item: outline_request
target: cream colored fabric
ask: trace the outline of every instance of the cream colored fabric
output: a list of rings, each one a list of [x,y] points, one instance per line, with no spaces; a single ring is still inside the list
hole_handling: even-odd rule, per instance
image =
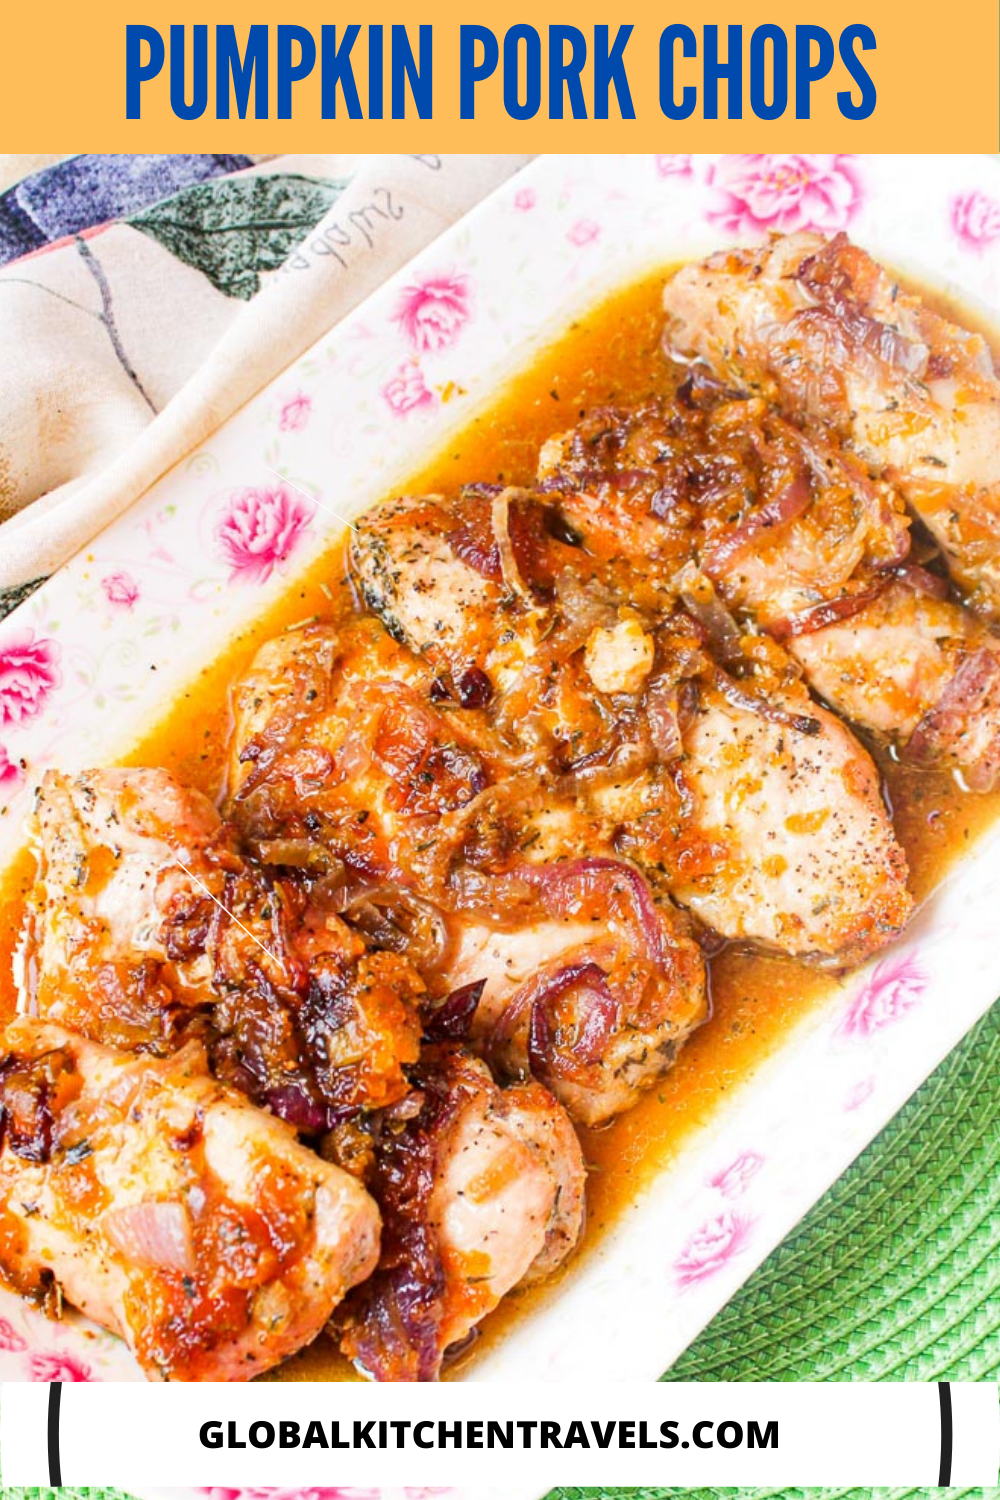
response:
[[[264,273],[258,293],[246,302],[222,291],[199,270],[129,223],[114,224],[0,268],[0,519],[0,591],[49,574],[124,510],[146,487],[412,256],[522,165],[524,157],[351,157],[326,155],[276,158],[254,165],[246,175],[290,174],[349,185],[279,269]]]

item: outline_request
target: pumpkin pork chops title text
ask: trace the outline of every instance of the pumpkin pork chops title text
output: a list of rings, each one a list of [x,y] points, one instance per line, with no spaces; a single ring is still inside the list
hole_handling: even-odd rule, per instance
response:
[[[291,120],[298,96],[300,113],[328,120],[435,119],[434,26],[324,25],[315,31],[298,24],[252,25],[242,45],[233,25],[173,25],[165,29],[139,24],[126,26],[126,117],[138,121],[152,97],[168,97],[171,112],[181,120],[245,118]],[[874,33],[866,24],[849,24],[837,37],[819,25],[743,27],[670,23],[658,35],[658,99],[662,116],[679,122],[700,111],[702,118],[740,120],[746,113],[770,121],[791,112],[797,120],[811,118],[814,89],[834,89],[839,112],[849,120],[865,120],[874,112],[877,91],[860,56],[877,48]],[[502,35],[479,23],[459,27],[458,82],[460,120],[473,121],[485,102],[494,109],[499,99],[511,120],[636,118],[628,75],[628,51],[633,25],[594,26],[590,35],[573,25],[513,25]],[[299,88],[312,78],[308,94]]]

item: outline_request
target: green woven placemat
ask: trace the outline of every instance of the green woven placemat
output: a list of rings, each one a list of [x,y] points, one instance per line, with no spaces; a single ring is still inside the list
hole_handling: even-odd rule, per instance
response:
[[[1000,1007],[998,1002],[809,1215],[761,1267],[665,1376],[666,1380],[937,1380],[983,1380],[1000,1378]]]
[[[612,1489],[568,1487],[552,1491],[545,1500],[920,1500],[924,1497],[932,1497],[936,1500],[1000,1500],[1000,1490],[991,1488],[855,1488],[851,1489],[815,1488],[758,1489],[729,1487]]]

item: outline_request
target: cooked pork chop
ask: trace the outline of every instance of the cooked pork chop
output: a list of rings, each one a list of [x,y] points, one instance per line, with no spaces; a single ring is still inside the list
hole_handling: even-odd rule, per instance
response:
[[[39,872],[20,960],[21,1008],[116,1047],[167,1048],[189,1014],[212,998],[212,974],[202,955],[181,956],[174,939],[177,917],[194,902],[206,900],[198,882],[218,888],[229,855],[216,811],[202,794],[183,788],[165,771],[109,769],[70,777],[54,771],[47,772],[37,794],[32,833],[39,860]]]
[[[989,790],[1000,770],[1000,644],[967,607],[947,598],[947,581],[909,560],[909,522],[892,487],[872,481],[858,460],[825,433],[801,433],[759,398],[740,399],[703,376],[696,385],[690,378],[676,398],[658,398],[633,409],[602,408],[545,446],[539,473],[589,552],[666,571],[691,608],[699,608],[690,579],[717,591],[719,601],[782,640],[813,688],[838,711],[891,745],[900,758],[954,769],[971,789]]]
[[[285,633],[265,644],[235,691],[236,723],[232,746],[229,815],[266,859],[281,858],[274,841],[298,840],[321,861],[331,853],[358,878],[409,884],[443,816],[461,811],[491,780],[489,756],[480,746],[481,727],[472,713],[458,715],[433,697],[434,675],[409,651],[396,643],[378,621],[368,618],[339,627],[319,625]]]
[[[535,574],[539,561],[559,545],[543,532],[545,513],[520,491],[481,492],[476,490],[445,503],[440,497],[404,497],[376,508],[361,518],[350,543],[351,569],[365,604],[382,620],[389,632],[449,680],[461,702],[462,686],[471,670],[473,683],[484,673],[494,691],[505,691],[534,653],[541,627],[538,601],[526,586],[525,575]]]
[[[290,1128],[209,1077],[201,1050],[193,1043],[167,1061],[115,1053],[55,1026],[22,1019],[7,1027],[0,1064],[0,1267],[6,1280],[25,1294],[58,1304],[59,1296],[125,1339],[147,1374],[155,1379],[246,1380],[275,1365],[315,1338],[347,1290],[370,1274],[378,1258],[379,1216],[374,1202],[352,1177],[299,1144]]]
[[[894,481],[940,545],[953,574],[976,608],[1000,618],[1000,385],[985,341],[933,312],[917,297],[903,292],[893,277],[841,233],[829,241],[811,233],[774,237],[764,246],[724,252],[682,269],[667,285],[663,302],[668,317],[667,342],[681,353],[703,358],[726,379],[776,396],[789,414],[830,424],[849,440],[859,455]]]
[[[205,1040],[215,1072],[304,1129],[321,1129],[344,1110],[383,1106],[407,1092],[403,1066],[418,1056],[421,980],[405,959],[391,953],[369,952],[364,939],[297,879],[266,871],[242,854],[206,799],[161,771],[136,768],[84,772],[72,778],[48,772],[38,793],[35,827],[40,872],[19,958],[22,1011],[66,1026],[106,1045],[167,1054],[194,1032]]]
[[[876,767],[851,733],[830,712],[811,705],[808,711],[816,732],[771,720],[708,692],[684,735],[687,755],[682,772],[693,799],[692,821],[721,854],[708,872],[671,885],[677,898],[712,928],[730,938],[842,966],[858,963],[899,934],[913,908],[906,886],[907,866],[881,795]]]
[[[964,607],[930,589],[912,586],[905,578],[893,583],[856,613],[788,643],[813,687],[834,709],[893,745],[901,758],[919,766],[951,768],[969,791],[989,791],[1000,777],[1000,641]]]
[[[659,563],[648,529],[630,508],[595,507],[588,498],[571,511],[569,495],[556,487],[565,522],[582,536],[587,552],[560,542],[558,554],[539,543],[520,563],[520,581],[538,601],[540,630],[521,674],[537,686],[530,703],[502,728],[505,736],[523,735],[529,723],[531,764],[547,773],[550,805],[567,796],[557,857],[620,850],[724,937],[836,963],[852,964],[892,939],[909,915],[905,859],[895,839],[872,760],[842,724],[810,701],[782,647],[743,633],[715,600],[729,631],[724,637],[680,580],[660,591],[651,577]],[[392,576],[396,620],[408,620],[411,592],[427,618],[450,609],[452,576],[443,569],[411,576],[406,561],[418,538],[410,510],[398,507],[370,522],[383,538],[391,537],[399,563]],[[892,506],[844,480],[837,491],[878,555],[894,555],[898,540]],[[507,631],[507,618],[473,610],[463,636],[463,611],[448,617],[451,651],[490,662],[491,641]],[[660,407],[654,436],[643,423],[642,452],[629,452],[621,471],[634,483],[634,466],[663,448],[672,426]],[[565,552],[595,590],[584,604],[563,592],[553,559]],[[801,443],[784,428],[770,433],[790,471],[803,463]],[[595,420],[597,473],[605,472],[609,413]],[[814,823],[823,805],[840,842],[830,849]],[[843,863],[848,842],[852,861],[864,847],[865,872],[848,878]],[[669,574],[691,543],[664,541]],[[497,719],[521,679],[513,679],[486,712]],[[532,536],[547,538],[561,530],[552,517],[535,523]],[[518,504],[549,512],[556,500],[522,495]],[[551,1077],[544,1077],[574,1111],[584,1107]],[[540,837],[534,829],[527,840],[507,836],[508,855]],[[757,819],[769,820],[765,870]],[[720,455],[720,474],[733,484],[734,464]],[[551,981],[548,955],[539,947],[534,958]],[[514,812],[501,815],[508,829],[524,799],[519,792]],[[753,816],[736,815],[752,793]],[[477,840],[469,835],[465,855],[474,861]],[[463,959],[459,972],[470,980],[477,976]],[[687,985],[675,998],[687,1012]],[[779,885],[767,872],[791,872]],[[475,571],[457,555],[450,566]],[[544,843],[552,852],[552,830],[546,829]],[[503,803],[502,780],[492,802]],[[623,1027],[635,1009],[622,1010]]]
[[[681,914],[666,900],[655,903],[644,877],[623,859],[591,856],[554,864],[517,863],[508,873],[534,894],[533,915],[493,924],[462,913],[453,919],[454,943],[442,978],[449,989],[474,997],[476,1008],[469,1032],[502,1075],[532,1075],[548,1086],[575,1120],[593,1126],[626,1109],[669,1068],[681,1044],[708,1013],[705,964]]]
[[[557,829],[553,809],[533,811],[532,828],[522,825],[522,812],[552,800],[550,791],[499,781],[491,798],[484,783],[459,783],[449,773],[464,755],[483,765],[473,744],[488,738],[480,712],[454,704],[447,715],[416,690],[430,686],[378,626],[368,620],[362,628],[289,633],[264,647],[238,694],[236,745],[267,744],[268,773],[245,798],[237,790],[232,813],[247,830],[311,838],[344,860],[360,901],[384,900],[387,920],[414,896],[438,904],[446,934],[436,954],[420,954],[421,971],[438,992],[488,980],[475,1035],[484,1046],[501,1022],[510,1035],[492,1053],[514,1075],[531,1072],[548,1084],[576,1118],[593,1123],[624,1108],[669,1065],[678,1045],[705,1013],[705,973],[699,950],[667,900],[656,914],[639,874],[621,861],[591,862],[572,889],[568,870],[558,866],[545,874],[532,849],[546,823],[546,843],[562,859],[587,846],[587,813],[563,799],[564,822]],[[477,869],[513,878],[523,898],[491,921],[479,911],[469,875]],[[292,768],[300,755],[313,756],[321,746],[334,765],[329,778],[306,791]],[[519,972],[497,970],[497,945],[519,952]],[[391,763],[384,749],[389,740],[421,748]],[[358,709],[359,696],[380,695],[374,717]],[[296,717],[283,711],[283,690],[297,699]],[[407,704],[380,696],[397,688],[410,696]],[[339,778],[335,765],[346,756],[352,772]],[[349,916],[355,908],[349,884],[342,899]],[[235,749],[235,775],[250,764]],[[394,668],[411,682],[378,676]],[[635,900],[649,908],[646,926]],[[301,689],[314,676],[311,698]]]
[[[345,1304],[337,1320],[343,1349],[365,1374],[379,1380],[436,1380],[447,1352],[460,1345],[511,1288],[548,1277],[573,1250],[583,1229],[585,1169],[579,1143],[565,1113],[547,1091],[535,1082],[499,1089],[484,1064],[457,1047],[444,1045],[426,1048],[415,1079],[423,1102],[419,1113],[395,1122],[385,1120],[376,1143],[376,1164],[370,1185],[383,1213],[383,1250],[378,1270]]]

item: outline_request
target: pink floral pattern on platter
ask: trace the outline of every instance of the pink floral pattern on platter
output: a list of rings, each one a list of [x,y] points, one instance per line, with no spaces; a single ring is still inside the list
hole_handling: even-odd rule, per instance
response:
[[[733,1199],[741,1196],[764,1165],[764,1157],[752,1150],[742,1151],[725,1169],[718,1172],[709,1179],[710,1186],[714,1187],[728,1199]]]
[[[595,242],[601,235],[601,226],[592,219],[581,219],[576,222],[567,233],[567,238],[570,243],[580,248],[585,247]]]
[[[958,196],[951,203],[951,224],[958,238],[967,249],[980,251],[1000,239],[1000,201],[976,189]]]
[[[300,391],[284,400],[279,412],[278,421],[279,430],[283,432],[300,432],[307,424],[312,412],[312,399],[307,395]]]
[[[724,1209],[704,1223],[690,1235],[673,1268],[677,1284],[683,1289],[701,1282],[717,1273],[747,1246],[754,1222],[730,1209]]]
[[[131,574],[125,570],[118,570],[101,578],[101,587],[110,603],[116,606],[132,609],[140,597],[139,585]]]
[[[892,955],[878,964],[867,981],[852,1001],[838,1031],[840,1035],[848,1038],[865,1040],[901,1020],[914,1008],[928,983],[928,977],[920,961],[914,955]]]
[[[38,1383],[57,1382],[69,1383],[78,1382],[89,1382],[93,1378],[90,1366],[78,1357],[65,1353],[34,1353],[29,1362],[30,1380]]]
[[[397,302],[393,318],[416,353],[435,353],[453,344],[470,317],[470,293],[467,277],[456,274],[428,277],[405,288]]]
[[[0,1351],[16,1353],[24,1351],[27,1347],[27,1342],[23,1336],[15,1330],[12,1324],[6,1319],[0,1318]]]
[[[380,1500],[384,1492],[381,1488],[355,1487],[270,1488],[266,1487],[236,1488],[216,1486],[201,1488],[198,1492],[208,1496],[210,1500]],[[399,1493],[403,1500],[426,1500],[453,1495],[455,1491],[450,1488],[424,1487],[404,1487]]]
[[[654,157],[655,168],[658,176],[665,179],[672,177],[692,177],[694,173],[692,158],[690,154],[659,154]]]
[[[435,400],[434,394],[427,386],[419,366],[411,362],[401,366],[382,389],[382,394],[391,411],[397,416],[404,416],[413,411],[434,404]]]
[[[11,759],[6,747],[0,744],[0,793],[10,794],[23,784],[25,778],[24,771],[21,765]]]
[[[61,685],[62,677],[59,665],[61,649],[54,639],[36,635],[32,629],[25,629],[9,639],[0,649],[0,725],[18,725],[36,717],[46,705],[52,692]]]
[[[830,233],[847,229],[863,201],[862,181],[853,158],[847,155],[758,154],[725,156],[716,163],[710,174],[710,183],[720,199],[717,207],[707,212],[708,220],[728,233],[757,236],[772,230],[788,233],[810,229]]]
[[[521,188],[514,194],[513,205],[518,212],[528,212],[535,208],[537,203],[537,196],[533,188]]]
[[[875,1091],[876,1081],[874,1077],[870,1076],[857,1082],[850,1090],[844,1104],[845,1112],[852,1113],[861,1108],[871,1097]]]
[[[273,572],[289,559],[315,515],[315,506],[304,496],[282,483],[257,488],[251,487],[234,493],[230,498],[217,525],[215,534],[220,554],[230,568],[230,580],[261,585],[269,580]]]

